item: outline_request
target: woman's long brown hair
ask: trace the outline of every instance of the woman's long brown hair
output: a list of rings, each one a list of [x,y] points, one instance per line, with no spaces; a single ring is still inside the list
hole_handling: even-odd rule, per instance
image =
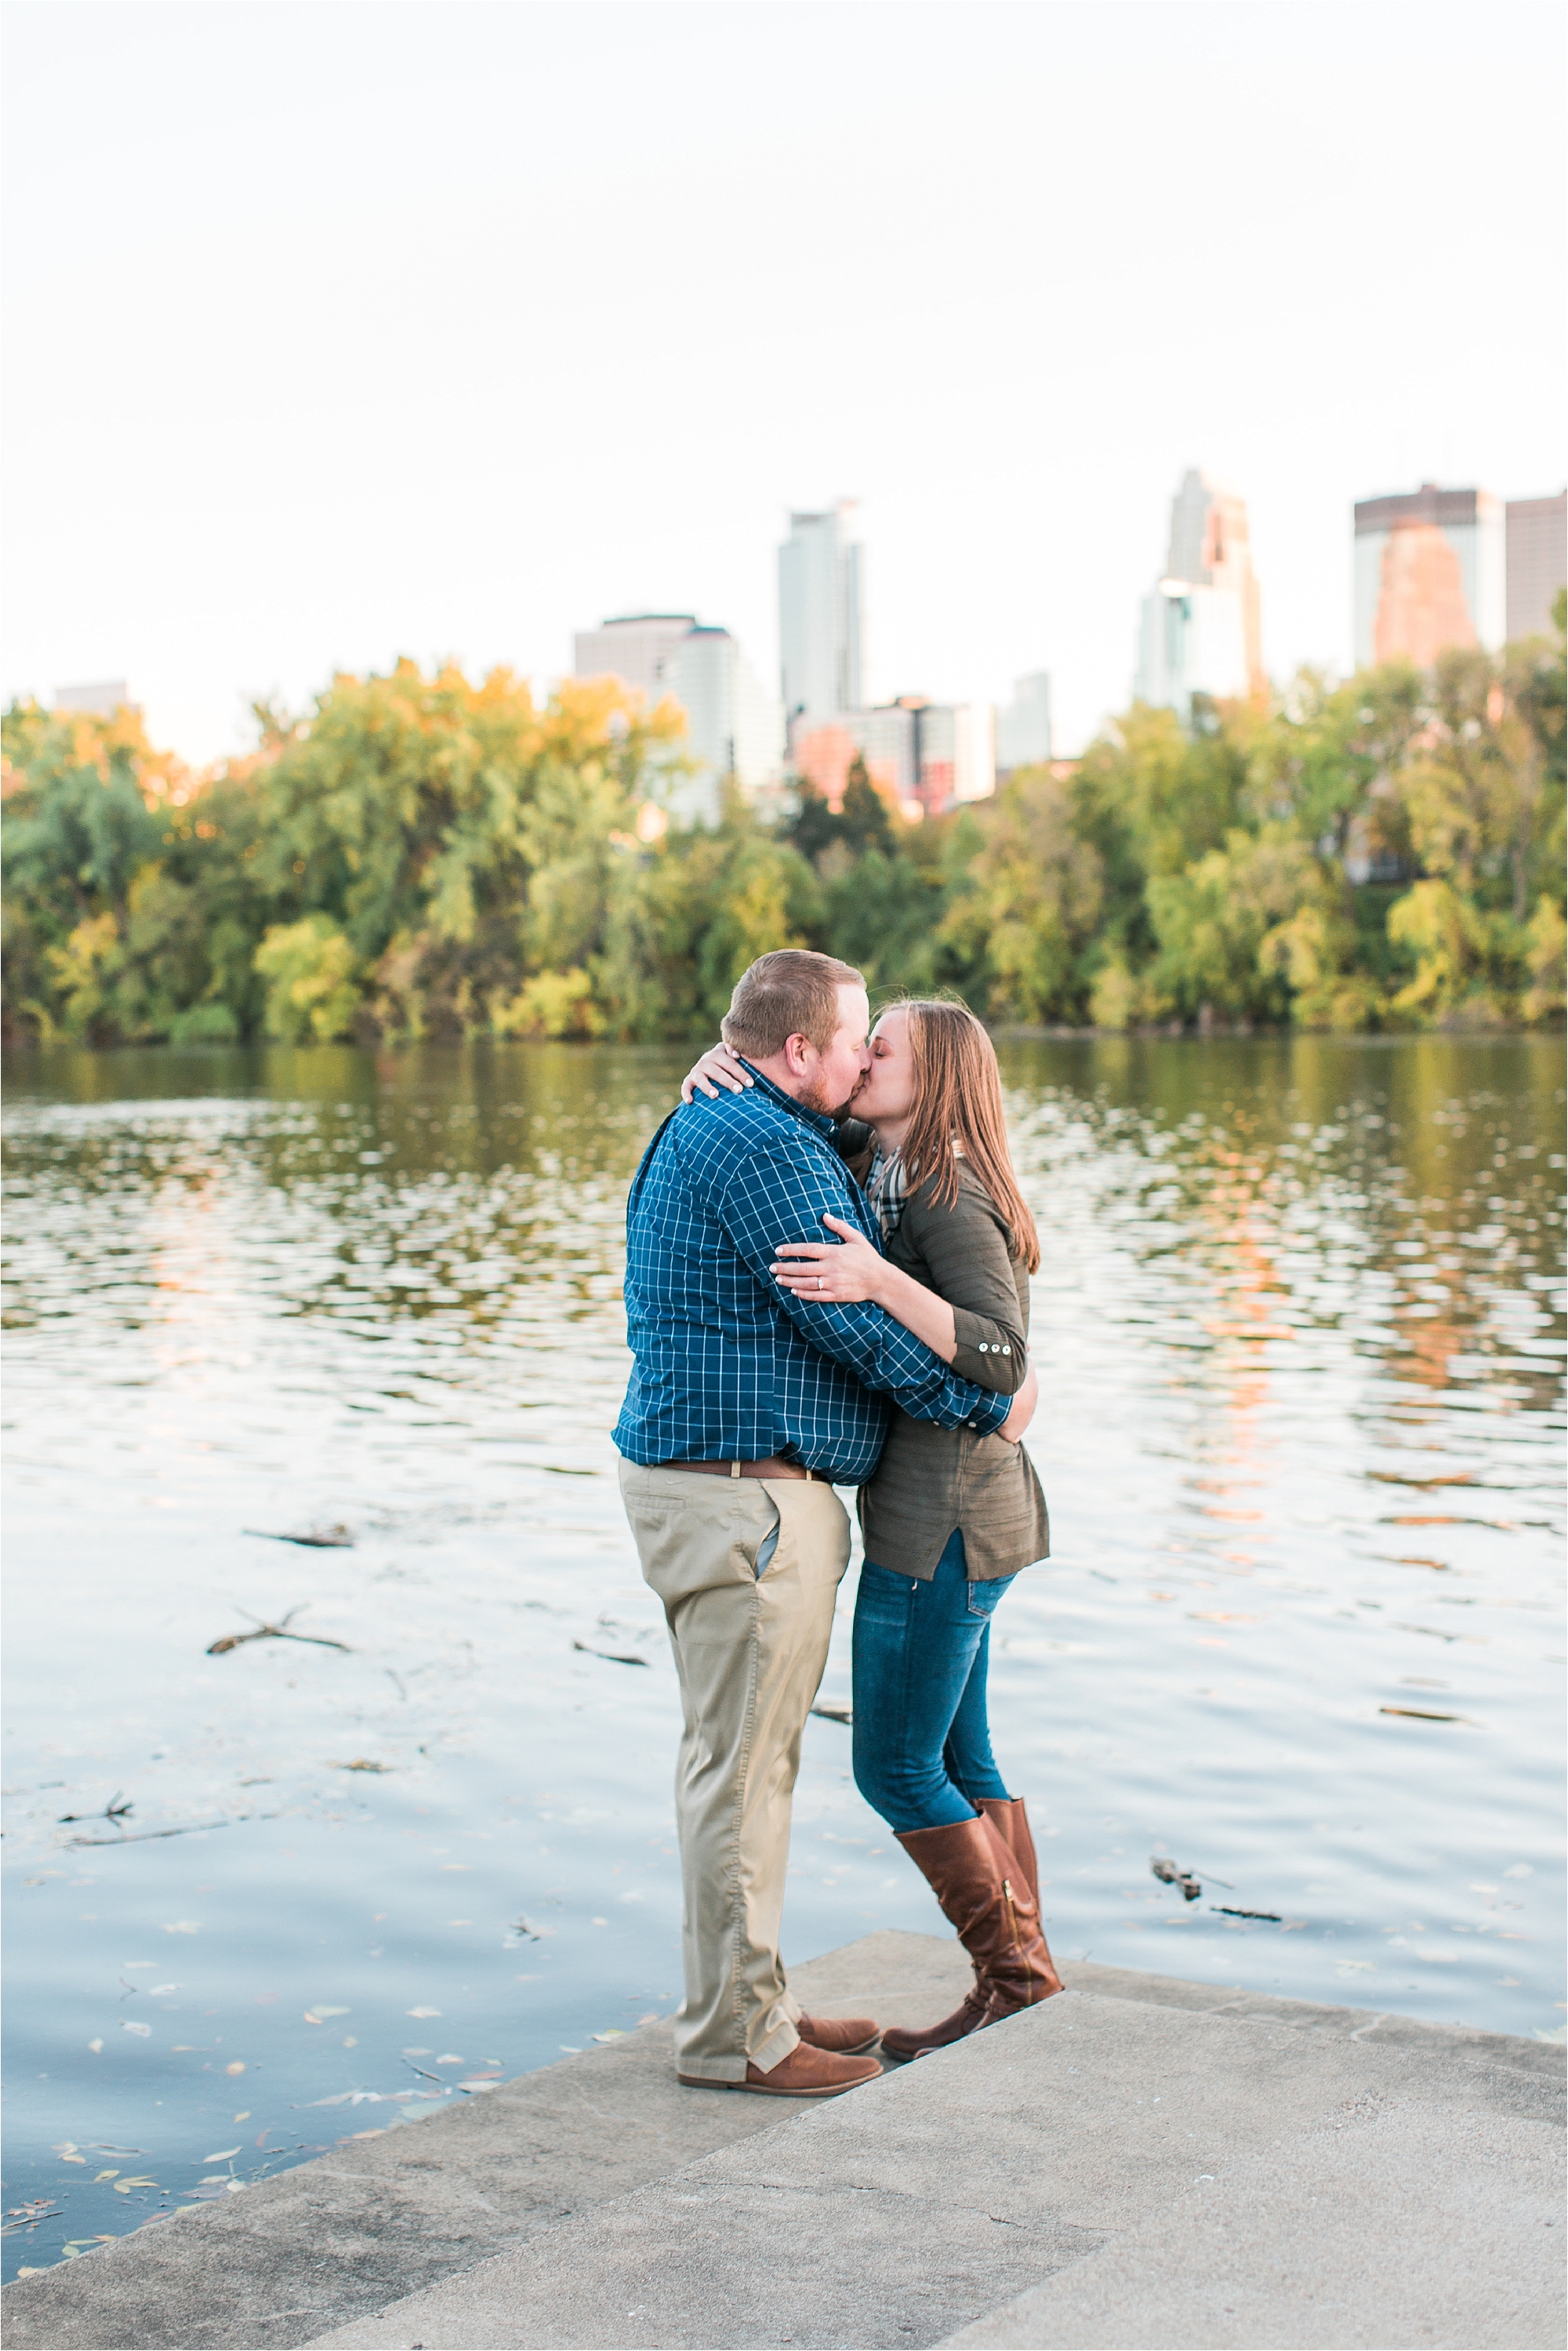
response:
[[[982,1024],[964,1004],[946,1000],[910,998],[897,1008],[905,1010],[915,1085],[915,1105],[900,1153],[910,1191],[929,1186],[931,1197],[947,1207],[956,1201],[960,1174],[953,1145],[960,1145],[967,1165],[993,1202],[1009,1228],[1013,1248],[1031,1274],[1040,1265],[1040,1251],[1035,1222],[1017,1184],[1008,1144],[998,1068],[992,1042]]]

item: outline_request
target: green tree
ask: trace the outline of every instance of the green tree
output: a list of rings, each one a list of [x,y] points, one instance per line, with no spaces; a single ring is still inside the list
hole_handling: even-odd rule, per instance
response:
[[[1104,858],[1093,841],[1082,838],[1072,792],[1049,768],[1019,770],[979,820],[983,841],[956,888],[942,930],[943,940],[958,951],[984,1008],[991,1017],[1025,1022],[1081,1019],[1091,982],[1083,953],[1099,931],[1104,895]]]

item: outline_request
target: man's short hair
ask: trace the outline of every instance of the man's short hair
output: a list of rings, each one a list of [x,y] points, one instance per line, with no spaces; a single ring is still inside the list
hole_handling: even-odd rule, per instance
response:
[[[845,986],[865,987],[862,972],[830,956],[808,950],[782,949],[762,956],[750,966],[735,987],[729,1010],[720,1025],[724,1040],[738,1053],[755,1060],[767,1060],[781,1051],[789,1035],[803,1034],[820,1053],[827,1051],[841,1023],[838,990]]]

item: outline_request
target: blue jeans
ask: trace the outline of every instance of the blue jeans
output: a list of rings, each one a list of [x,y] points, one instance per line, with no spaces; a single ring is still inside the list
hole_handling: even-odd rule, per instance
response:
[[[954,1531],[929,1582],[900,1574],[867,1561],[862,1569],[852,1627],[852,1748],[854,1778],[862,1794],[897,1834],[972,1819],[980,1798],[1009,1799],[992,1754],[986,1707],[989,1618],[1013,1579],[969,1583],[962,1532]]]

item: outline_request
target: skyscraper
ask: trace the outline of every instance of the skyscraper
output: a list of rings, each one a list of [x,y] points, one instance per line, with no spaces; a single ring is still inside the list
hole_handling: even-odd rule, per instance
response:
[[[1509,642],[1552,631],[1552,605],[1568,580],[1568,492],[1551,496],[1511,501],[1506,505],[1506,629]]]
[[[843,501],[828,512],[791,514],[789,538],[778,549],[781,689],[786,725],[792,737],[798,718],[821,719],[834,713],[859,710],[862,700],[862,549],[845,537],[852,502]]]
[[[1479,489],[1444,490],[1428,482],[1415,493],[1389,495],[1358,502],[1354,507],[1354,601],[1355,659],[1359,667],[1403,657],[1425,667],[1445,648],[1479,645],[1493,650],[1505,640],[1504,517],[1496,498]]]
[[[756,676],[736,639],[723,627],[701,625],[689,614],[640,614],[608,620],[598,628],[574,635],[575,674],[580,676],[614,675],[643,696],[650,708],[668,695],[683,705],[687,723],[686,754],[695,772],[674,782],[669,796],[670,811],[679,818],[713,823],[719,817],[722,781],[731,776],[745,791],[757,792],[779,781],[782,772],[783,730],[780,710]]]
[[[997,710],[995,727],[996,768],[998,775],[1009,774],[1013,769],[1051,761],[1053,748],[1050,675],[1045,673],[1035,673],[1015,680],[1012,703]]]
[[[673,695],[687,713],[687,755],[696,765],[696,774],[676,788],[671,798],[676,813],[713,823],[719,817],[722,782],[731,776],[743,790],[755,793],[779,780],[783,752],[781,713],[748,664],[737,640],[724,627],[694,626],[667,653],[659,669],[659,692]]]
[[[1268,684],[1261,653],[1260,591],[1251,561],[1249,513],[1244,499],[1201,471],[1189,469],[1173,502],[1166,574],[1194,586],[1233,591],[1239,602],[1248,690],[1260,692]]]
[[[666,657],[696,624],[695,615],[689,614],[641,614],[608,619],[597,629],[578,632],[574,638],[574,673],[579,677],[613,675],[644,696],[651,707],[660,696],[659,668]]]
[[[1240,496],[1198,469],[1189,469],[1173,500],[1166,574],[1143,602],[1140,628],[1136,697],[1188,715],[1195,693],[1224,700],[1261,691],[1267,684],[1261,649],[1260,586],[1252,568],[1247,506]]]

